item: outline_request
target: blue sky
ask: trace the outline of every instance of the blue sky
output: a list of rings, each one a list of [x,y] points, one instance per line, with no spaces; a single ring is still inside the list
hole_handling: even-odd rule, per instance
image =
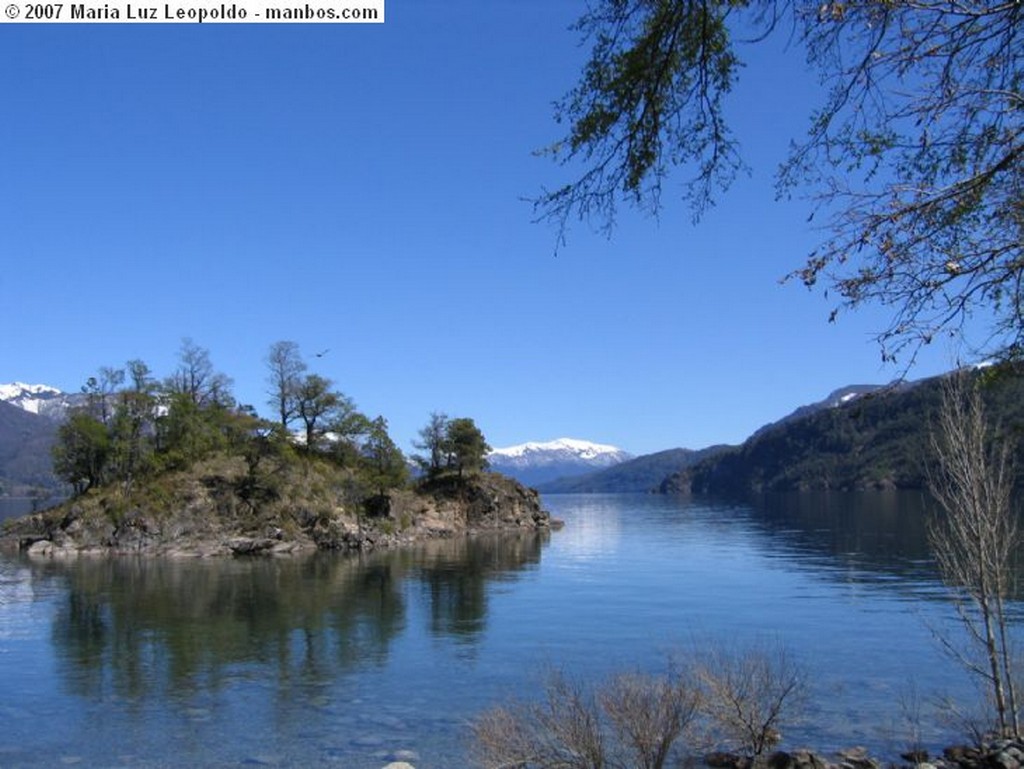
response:
[[[583,11],[583,1],[388,0],[384,25],[0,25],[0,115],[0,284],[5,332],[0,337],[0,381],[43,382],[74,391],[99,367],[142,357],[158,375],[170,374],[183,336],[209,349],[215,366],[235,379],[235,396],[267,413],[264,355],[272,342],[298,341],[315,371],[329,377],[371,417],[382,413],[405,450],[432,410],[475,418],[494,447],[566,436],[613,444],[635,453],[742,440],[758,427],[845,384],[889,381],[901,371],[883,364],[871,333],[885,326],[885,314],[870,308],[829,324],[826,298],[778,279],[798,266],[820,236],[807,221],[807,202],[775,203],[771,176],[821,96],[815,78],[781,39],[743,52],[748,65],[729,107],[751,169],[697,226],[674,194],[683,177],[668,180],[659,221],[624,209],[612,239],[576,224],[556,256],[554,230],[534,222],[525,198],[564,180],[560,167],[531,153],[560,136],[550,105],[572,86],[585,52],[569,25]],[[909,374],[923,377],[949,367],[951,352],[936,345]]]

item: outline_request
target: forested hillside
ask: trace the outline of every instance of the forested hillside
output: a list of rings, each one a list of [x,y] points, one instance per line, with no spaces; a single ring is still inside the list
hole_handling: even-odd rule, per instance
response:
[[[942,377],[922,381],[913,387],[882,389],[798,420],[782,423],[756,433],[742,445],[669,477],[660,485],[663,492],[735,493],[821,489],[849,490],[923,487],[930,459],[929,430],[940,405]],[[972,375],[979,378],[989,414],[1011,438],[1017,439],[1024,430],[1024,378],[1003,370],[985,370]]]

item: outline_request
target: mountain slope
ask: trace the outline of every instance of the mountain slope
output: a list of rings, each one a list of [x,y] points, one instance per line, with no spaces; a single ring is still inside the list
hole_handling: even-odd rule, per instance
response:
[[[667,493],[693,491],[703,493],[742,494],[752,492],[822,489],[846,490],[923,487],[930,458],[929,425],[940,407],[942,378],[933,378],[908,386],[883,388],[852,398],[835,407],[812,410],[809,414],[761,429],[740,446],[667,478],[660,489]],[[1020,431],[1024,425],[1024,379],[1004,375],[993,380],[982,390],[991,416],[1000,421],[1004,429]]]
[[[660,483],[670,474],[691,466],[708,457],[729,448],[725,446],[716,446],[698,450],[676,448],[634,458],[607,468],[568,478],[564,477],[538,484],[537,489],[544,493],[644,493],[657,490]]]
[[[490,468],[527,484],[535,485],[559,478],[579,475],[618,464],[632,458],[629,454],[613,446],[568,438],[545,442],[531,442],[510,447],[494,449],[487,457]]]
[[[54,493],[61,493],[63,486],[53,475],[51,451],[56,439],[59,424],[64,420],[71,408],[84,403],[85,397],[82,393],[68,394],[48,385],[16,382],[0,385],[0,495],[19,496],[41,489]]]
[[[60,485],[52,473],[51,448],[55,441],[58,423],[0,400],[0,495],[23,495],[35,488],[57,489]]]

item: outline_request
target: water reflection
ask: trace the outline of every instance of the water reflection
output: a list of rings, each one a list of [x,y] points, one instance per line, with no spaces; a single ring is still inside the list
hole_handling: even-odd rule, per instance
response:
[[[891,583],[896,589],[913,598],[939,598],[948,595],[940,584],[927,536],[927,522],[931,516],[942,515],[935,502],[924,492],[883,491],[879,492],[813,492],[764,495],[751,500],[754,513],[752,521],[768,535],[769,547],[774,548],[778,556],[788,558],[800,566],[840,580],[864,583]],[[1019,575],[1024,578],[1024,565],[1022,561]],[[1024,597],[1024,592],[1018,590],[1016,598]],[[1018,587],[1024,587],[1024,581],[1017,579]]]
[[[189,561],[154,559],[91,559],[30,563],[33,579],[58,583],[61,597],[52,626],[52,641],[57,650],[61,676],[70,692],[88,698],[110,693],[133,700],[164,692],[218,689],[242,666],[252,662],[269,671],[285,697],[296,683],[306,686],[332,681],[351,670],[386,665],[391,644],[407,628],[409,599],[421,593],[429,606],[429,633],[472,642],[487,626],[488,581],[515,579],[516,573],[539,562],[544,539],[539,535],[436,542],[397,553],[345,556],[322,554],[298,559]]]
[[[539,562],[541,541],[546,541],[547,534],[523,537],[507,537],[499,536],[451,542],[445,548],[435,548],[427,558],[420,558],[412,571],[420,585],[429,605],[430,630],[433,635],[453,637],[464,642],[475,640],[486,627],[488,601],[487,583],[514,577],[516,571]]]
[[[769,531],[782,532],[801,543],[803,547],[819,549],[829,556],[856,555],[867,568],[886,570],[931,560],[927,543],[926,518],[934,511],[928,497],[921,493],[893,491],[889,492],[863,493],[824,492],[766,495],[755,500],[755,506]]]

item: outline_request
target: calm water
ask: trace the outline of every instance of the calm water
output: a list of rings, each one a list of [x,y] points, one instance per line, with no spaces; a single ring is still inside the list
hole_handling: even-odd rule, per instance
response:
[[[418,769],[464,766],[466,722],[483,708],[509,697],[531,695],[552,665],[594,679],[619,668],[659,669],[668,655],[700,644],[779,639],[812,674],[813,698],[805,722],[786,731],[786,746],[809,745],[826,751],[859,743],[889,754],[906,746],[900,703],[912,693],[967,696],[971,685],[938,650],[929,628],[956,628],[925,551],[920,498],[891,495],[776,498],[758,509],[644,496],[551,496],[545,504],[568,525],[554,534],[438,543],[408,551],[359,557],[322,556],[291,560],[141,561],[126,559],[43,562],[0,558],[0,766],[332,766],[377,768],[411,750]],[[928,729],[925,740],[938,745],[951,736]]]

